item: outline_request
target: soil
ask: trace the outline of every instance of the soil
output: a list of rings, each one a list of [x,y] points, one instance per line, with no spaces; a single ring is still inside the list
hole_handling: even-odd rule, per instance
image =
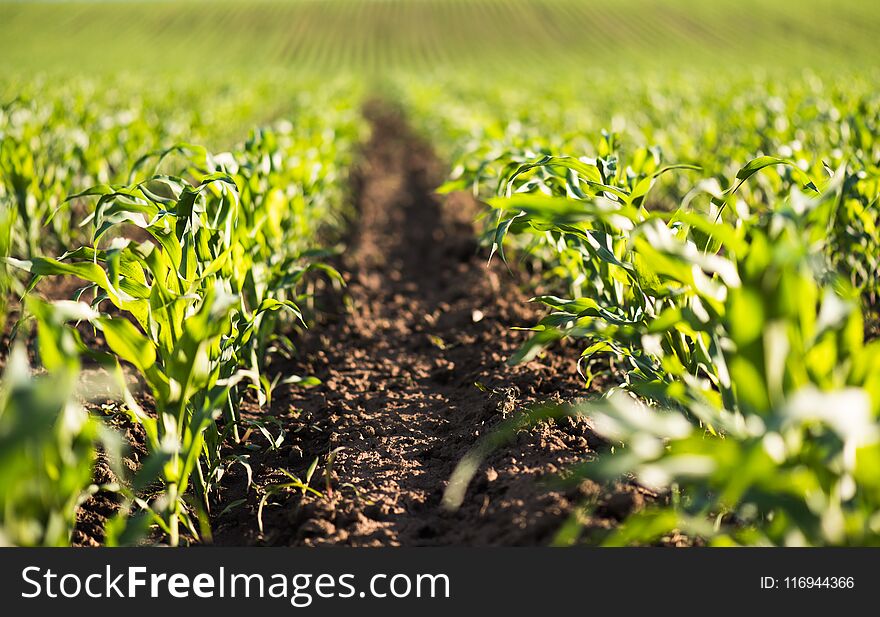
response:
[[[101,486],[110,486],[122,481],[113,470],[110,460],[103,451],[99,451],[93,473],[93,481],[98,488],[96,492],[83,502],[77,512],[77,522],[71,538],[71,545],[96,547],[105,544],[105,523],[120,511],[121,498],[119,494],[111,490],[104,490]],[[127,445],[121,462],[128,476],[133,475],[140,467],[141,461],[147,457],[146,436],[142,427],[134,422],[126,415],[118,411],[118,406],[109,399],[100,405],[93,401],[87,402],[86,407],[90,413],[103,416],[104,423],[117,432]]]
[[[347,280],[347,302],[335,319],[319,325],[304,336],[299,362],[271,368],[285,375],[316,375],[322,384],[312,388],[279,388],[270,411],[284,429],[284,442],[276,449],[257,430],[233,453],[247,456],[254,476],[250,486],[244,466],[234,465],[224,477],[221,504],[241,503],[213,516],[214,543],[229,545],[527,545],[549,543],[561,524],[585,497],[600,500],[600,513],[587,527],[607,528],[645,500],[635,487],[621,486],[608,491],[588,482],[566,487],[552,481],[566,465],[582,460],[602,445],[585,420],[544,423],[522,432],[488,457],[471,484],[461,509],[449,513],[440,503],[452,471],[467,452],[502,420],[539,400],[587,395],[574,367],[578,350],[562,348],[521,366],[509,367],[506,362],[528,335],[510,328],[534,324],[539,314],[513,275],[496,261],[487,266],[485,251],[478,250],[473,222],[479,205],[462,194],[444,199],[432,193],[445,172],[427,144],[414,135],[398,113],[375,103],[365,110],[374,128],[352,180],[359,216],[338,267]],[[271,488],[291,481],[281,470],[303,480],[314,460],[319,461],[310,483],[322,496]],[[262,532],[258,522],[261,497],[270,494],[262,510]]]

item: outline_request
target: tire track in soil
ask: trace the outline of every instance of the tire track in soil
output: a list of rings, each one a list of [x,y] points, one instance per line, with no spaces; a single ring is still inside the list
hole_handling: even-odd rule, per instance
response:
[[[222,504],[246,498],[246,505],[214,518],[214,541],[218,544],[321,545],[522,545],[546,543],[584,495],[605,502],[592,526],[607,527],[642,502],[643,496],[632,487],[610,492],[588,482],[567,490],[551,490],[540,482],[600,445],[584,420],[540,426],[520,434],[513,443],[490,456],[473,481],[462,509],[452,514],[439,507],[443,491],[456,464],[477,440],[505,417],[533,401],[559,395],[568,398],[585,394],[574,370],[575,349],[548,354],[545,358],[512,369],[504,363],[526,336],[509,328],[534,323],[538,315],[512,276],[497,262],[488,267],[475,242],[473,221],[478,205],[460,194],[444,200],[432,193],[443,176],[443,168],[427,144],[415,136],[398,113],[376,102],[364,110],[374,129],[362,152],[362,162],[352,175],[359,217],[339,267],[347,279],[348,309],[338,320],[319,325],[303,339],[300,360],[284,368],[284,374],[316,375],[323,383],[311,389],[290,389],[277,393],[272,411],[286,423],[288,437],[280,450],[267,452],[265,439],[252,438],[262,451],[249,451],[256,487],[286,482],[282,467],[302,478],[315,456],[322,459],[311,485],[323,490],[326,454],[338,448],[332,468],[333,494],[325,500],[292,492],[274,497],[263,510],[264,534],[257,529],[258,490],[247,490],[244,469],[235,466],[223,480]]]

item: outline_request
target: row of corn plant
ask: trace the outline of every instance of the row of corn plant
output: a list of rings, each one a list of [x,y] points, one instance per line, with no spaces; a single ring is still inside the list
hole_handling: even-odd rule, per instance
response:
[[[633,131],[627,122],[593,140],[583,131],[563,132],[553,104],[527,107],[535,98],[522,90],[487,110],[469,126],[474,111],[442,115],[410,102],[431,129],[466,136],[458,138],[457,163],[443,192],[470,188],[485,203],[486,245],[507,262],[513,254],[540,274],[544,294],[533,299],[548,310],[511,362],[519,363],[549,352],[562,337],[584,341],[577,367],[588,384],[597,371],[611,371],[620,383],[599,402],[543,407],[505,424],[463,460],[447,489],[445,504],[454,508],[464,499],[468,481],[486,450],[526,423],[567,414],[586,415],[617,448],[571,471],[571,482],[589,476],[608,481],[626,478],[666,492],[667,497],[597,540],[612,544],[656,542],[676,529],[716,543],[769,544],[872,544],[880,541],[880,495],[873,472],[880,463],[880,348],[866,337],[862,310],[876,311],[876,281],[878,194],[876,99],[809,84],[811,110],[792,97],[770,98],[764,90],[727,91],[696,98],[696,106],[677,93],[678,117],[655,104],[671,92],[666,86],[641,101],[649,120]],[[587,503],[560,532],[558,543],[581,542]],[[571,109],[585,109],[589,121],[596,115],[563,95],[557,104],[576,125]],[[732,109],[739,123],[725,122],[725,112],[708,105],[713,100]],[[692,164],[663,164],[664,152],[671,152]]]
[[[499,195],[497,190],[511,170],[561,153],[600,163],[603,174],[625,185],[662,166],[664,160],[692,163],[702,168],[699,175],[678,173],[659,176],[646,204],[652,209],[676,210],[692,198],[696,187],[719,194],[747,161],[765,156],[784,159],[794,164],[757,175],[737,190],[737,198],[752,203],[775,203],[785,198],[792,179],[799,171],[819,180],[837,169],[848,175],[841,205],[833,207],[839,224],[828,226],[834,242],[827,245],[847,277],[873,301],[877,294],[876,277],[866,276],[876,265],[877,211],[873,204],[878,159],[878,99],[869,73],[824,75],[786,70],[706,73],[684,69],[651,72],[633,68],[630,72],[609,74],[596,67],[585,81],[557,79],[554,71],[532,77],[530,84],[506,85],[501,77],[490,90],[461,72],[431,74],[431,79],[413,80],[403,75],[395,84],[397,95],[402,97],[417,126],[434,138],[441,153],[454,163],[446,190],[472,190],[482,200]],[[578,279],[578,272],[567,275],[557,260],[542,260],[550,287],[559,286],[559,278]],[[518,254],[524,259],[540,263],[540,256],[533,245]],[[597,138],[597,126],[611,129]],[[538,187],[549,195],[550,187]]]
[[[610,481],[626,473],[648,487],[675,490],[674,501],[640,512],[603,540],[610,544],[656,541],[678,529],[718,544],[827,545],[833,544],[874,545],[880,542],[880,493],[875,474],[880,458],[880,341],[865,343],[859,298],[823,259],[815,259],[816,246],[798,208],[784,207],[738,228],[723,225],[718,233],[729,237],[721,246],[737,277],[722,286],[726,293],[717,316],[677,315],[673,321],[664,316],[646,323],[639,343],[628,338],[621,347],[654,369],[651,381],[646,381],[641,367],[635,368],[638,397],[615,393],[603,404],[574,406],[565,412],[590,415],[598,433],[623,446],[614,456],[607,456],[582,469],[591,476]],[[698,372],[682,371],[678,350],[668,342],[680,332],[695,333],[716,350]],[[652,255],[687,266],[694,264],[665,244]],[[838,198],[834,193],[800,203],[808,210]],[[559,542],[576,541],[576,523],[562,531]]]
[[[562,337],[585,340],[580,366],[589,379],[591,362],[601,353],[613,357],[621,383],[603,401],[536,411],[536,418],[573,414],[590,416],[597,431],[622,447],[578,468],[572,477],[592,476],[606,481],[628,477],[654,489],[674,490],[674,500],[636,514],[602,541],[611,544],[655,542],[677,530],[719,543],[768,544],[875,544],[880,542],[880,491],[874,473],[880,464],[880,340],[866,343],[859,291],[837,267],[838,241],[828,223],[848,203],[859,203],[844,167],[820,188],[800,172],[788,198],[773,205],[737,203],[735,216],[724,211],[737,201],[736,185],[785,162],[765,157],[746,164],[729,191],[707,196],[708,214],[687,205],[674,212],[650,212],[639,203],[660,169],[629,184],[609,183],[601,164],[557,158],[514,167],[490,206],[499,214],[493,246],[501,248],[505,234],[535,234],[580,274],[578,298],[536,297],[552,310],[512,362],[528,360]],[[447,494],[447,505],[459,504],[480,449],[459,468]],[[559,535],[559,543],[577,542],[584,513],[580,512]]]
[[[604,541],[610,544],[655,541],[677,529],[721,543],[789,545],[875,545],[880,543],[880,488],[876,474],[880,460],[880,341],[865,342],[858,296],[814,255],[815,246],[791,210],[784,209],[739,231],[726,227],[732,239],[723,245],[739,279],[726,287],[726,296],[716,319],[679,318],[675,324],[648,323],[641,350],[632,344],[630,351],[657,366],[673,366],[638,397],[617,394],[602,405],[582,405],[568,411],[592,416],[597,431],[616,443],[626,444],[615,456],[600,457],[587,473],[602,479],[618,479],[625,468],[639,482],[656,489],[676,489],[675,501],[639,513]],[[664,344],[673,333],[695,331],[718,342],[712,377],[722,379],[707,389],[703,375],[679,372],[675,349]],[[571,543],[576,536],[572,526],[559,539]],[[678,255],[659,249],[666,259],[679,259]],[[668,376],[678,373],[682,378],[675,383]],[[734,249],[735,238],[747,241]]]
[[[89,243],[58,256],[7,260],[31,275],[30,290],[45,276],[68,276],[85,282],[74,300],[84,301],[81,319],[101,334],[108,350],[79,348],[110,367],[132,419],[143,426],[152,463],[164,483],[163,495],[149,503],[135,495],[133,500],[176,546],[185,534],[192,539],[209,538],[207,519],[214,489],[226,463],[221,450],[225,440],[238,437],[240,401],[249,388],[255,391],[261,404],[265,402],[275,381],[265,376],[267,349],[291,345],[287,335],[295,324],[305,322],[301,306],[310,299],[309,272],[322,272],[338,283],[342,279],[321,260],[344,211],[343,169],[360,134],[359,117],[344,100],[337,107],[302,116],[296,129],[289,122],[258,131],[237,151],[214,156],[198,146],[184,144],[143,157],[133,164],[127,184],[101,184],[68,198],[75,201],[91,200],[96,205],[83,223],[93,230]],[[151,394],[149,406],[129,387],[127,376],[133,369]],[[164,173],[174,165],[178,174]]]

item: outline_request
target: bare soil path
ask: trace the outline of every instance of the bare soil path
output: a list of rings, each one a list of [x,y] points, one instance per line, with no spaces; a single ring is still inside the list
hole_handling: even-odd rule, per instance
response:
[[[320,377],[321,386],[285,391],[271,409],[286,424],[287,438],[279,450],[266,450],[267,442],[256,433],[252,442],[261,449],[249,452],[255,486],[247,487],[245,470],[237,466],[224,480],[223,503],[246,499],[243,505],[214,518],[216,544],[324,545],[513,545],[546,543],[582,496],[600,491],[589,483],[561,491],[542,484],[568,463],[582,459],[597,444],[584,421],[546,425],[521,433],[513,443],[492,455],[477,475],[460,510],[451,514],[440,507],[442,493],[456,464],[477,440],[505,417],[533,401],[557,395],[572,397],[585,394],[574,370],[575,349],[559,351],[520,367],[510,368],[505,362],[525,337],[510,327],[533,323],[536,316],[513,277],[499,263],[489,267],[474,241],[475,203],[459,195],[445,200],[432,193],[444,171],[428,146],[414,135],[399,114],[379,104],[366,109],[374,129],[353,179],[359,217],[339,267],[347,279],[348,306],[338,320],[320,325],[303,340],[302,364],[286,367],[289,372]],[[315,457],[320,463],[311,485],[325,493],[328,453],[336,452],[329,472],[332,494],[320,498],[289,491],[272,497],[262,511],[263,532],[257,526],[258,499],[267,486],[287,481],[282,468],[302,478]],[[620,517],[640,500],[638,492],[616,495],[605,514]]]

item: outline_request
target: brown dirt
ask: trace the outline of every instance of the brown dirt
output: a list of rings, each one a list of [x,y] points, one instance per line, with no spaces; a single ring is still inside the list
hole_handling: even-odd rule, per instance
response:
[[[561,349],[515,369],[505,362],[527,336],[510,328],[534,323],[539,315],[511,274],[496,262],[489,266],[474,240],[475,202],[459,194],[443,201],[432,192],[444,173],[429,147],[414,136],[397,113],[376,104],[366,109],[374,129],[352,183],[360,216],[339,266],[347,280],[347,311],[305,336],[300,362],[273,368],[287,374],[316,375],[323,383],[313,388],[278,388],[271,410],[286,431],[282,447],[273,450],[257,431],[235,452],[247,455],[255,477],[250,487],[243,466],[232,466],[224,478],[221,505],[244,500],[241,505],[213,516],[214,542],[221,544],[318,545],[522,545],[547,543],[578,502],[590,495],[605,503],[590,527],[608,527],[644,500],[635,488],[608,492],[590,483],[562,489],[543,482],[570,463],[583,459],[600,444],[585,421],[546,423],[518,435],[512,443],[492,454],[477,474],[460,511],[448,513],[439,504],[448,479],[463,455],[501,420],[536,400],[586,395],[575,371],[576,349]],[[324,494],[323,498],[291,489],[271,495],[263,509],[263,533],[256,522],[260,499],[271,486],[290,481],[281,468],[303,479],[315,458],[319,462],[310,485]]]
[[[71,545],[94,547],[101,546],[105,540],[105,523],[119,512],[121,500],[119,493],[109,490],[100,489],[81,504],[77,512],[77,522],[71,538]],[[91,401],[86,406],[90,413],[103,418],[104,422],[120,436],[127,446],[123,454],[122,464],[128,476],[133,476],[140,467],[142,461],[147,457],[146,436],[142,427],[118,410],[118,406],[110,399],[101,404]],[[115,474],[108,458],[104,452],[99,451],[92,475],[95,486],[111,485],[125,481]]]

